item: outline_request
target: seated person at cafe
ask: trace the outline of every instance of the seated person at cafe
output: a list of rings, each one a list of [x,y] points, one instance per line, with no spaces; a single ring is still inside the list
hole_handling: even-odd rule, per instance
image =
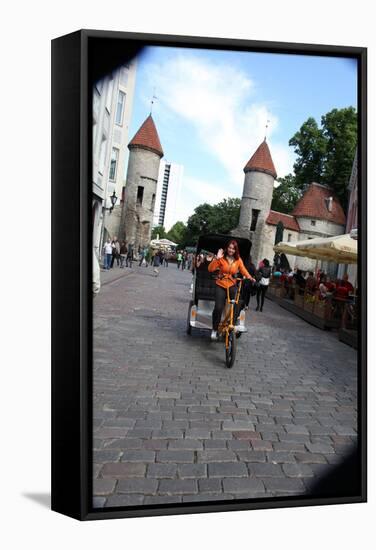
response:
[[[330,293],[327,286],[327,279],[325,274],[323,273],[320,274],[319,293],[319,298],[321,299],[325,299]]]
[[[308,292],[312,294],[314,293],[317,287],[317,282],[312,271],[309,271],[308,274],[308,278],[307,276],[305,287]]]
[[[335,295],[336,298],[345,299],[349,298],[349,294],[354,292],[354,288],[352,284],[348,281],[348,274],[343,275],[343,279],[339,280],[336,286]]]
[[[294,276],[295,281],[300,290],[304,290],[306,283],[306,281],[303,276],[302,272],[299,268]]]

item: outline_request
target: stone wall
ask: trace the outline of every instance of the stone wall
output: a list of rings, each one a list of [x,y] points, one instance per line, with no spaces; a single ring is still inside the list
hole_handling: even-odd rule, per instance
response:
[[[135,251],[140,246],[144,246],[149,243],[151,236],[152,225],[155,206],[155,199],[160,160],[160,156],[151,151],[138,147],[134,147],[130,152],[129,157],[128,168],[126,180],[124,205],[119,238],[125,238],[128,243],[134,244]],[[138,187],[143,187],[143,191],[142,204],[137,201]]]

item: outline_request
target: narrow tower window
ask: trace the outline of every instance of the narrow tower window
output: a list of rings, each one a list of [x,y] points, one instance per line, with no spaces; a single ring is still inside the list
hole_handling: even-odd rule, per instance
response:
[[[253,209],[252,210],[252,219],[250,229],[250,231],[255,231],[260,211],[261,210]]]
[[[138,185],[137,196],[137,205],[142,205],[143,200],[144,188],[145,187],[139,186]]]

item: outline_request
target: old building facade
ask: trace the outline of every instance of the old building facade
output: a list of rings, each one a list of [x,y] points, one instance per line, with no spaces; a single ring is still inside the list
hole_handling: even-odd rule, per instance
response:
[[[272,262],[275,254],[273,248],[277,242],[284,241],[294,243],[298,241],[318,237],[328,237],[343,234],[345,230],[346,220],[344,212],[338,199],[329,187],[314,182],[308,185],[303,195],[290,215],[271,210],[274,185],[277,174],[267,142],[263,140],[244,168],[245,175],[238,228],[232,232],[236,236],[249,238],[252,242],[252,258],[256,263],[265,258]],[[303,257],[287,256],[290,267],[306,270],[314,269],[315,261]]]
[[[95,84],[92,91],[93,106],[92,115],[92,155],[93,159],[92,174],[92,206],[93,246],[98,258],[101,254],[102,244],[107,235],[114,236],[119,227],[120,219],[120,210],[118,205],[110,212],[111,203],[110,198],[114,191],[117,197],[121,197],[124,180],[125,165],[127,154],[128,132],[132,110],[136,72],[136,59],[120,67]]]

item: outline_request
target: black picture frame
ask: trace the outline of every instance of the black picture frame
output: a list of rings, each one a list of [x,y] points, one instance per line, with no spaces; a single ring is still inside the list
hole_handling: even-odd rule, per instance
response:
[[[86,520],[271,508],[367,502],[367,417],[367,366],[366,362],[367,340],[367,254],[367,222],[366,218],[367,186],[367,48],[340,46],[145,34],[88,30],[82,30],[52,40],[52,510],[80,520]],[[358,474],[352,481],[351,494],[337,495],[338,482],[333,484],[333,496],[324,497],[278,497],[274,498],[185,504],[167,504],[120,508],[92,508],[92,476],[91,451],[92,425],[92,375],[91,371],[92,337],[91,325],[92,313],[91,280],[92,270],[90,198],[91,194],[90,168],[91,164],[91,84],[125,59],[126,55],[132,57],[145,45],[164,45],[292,54],[351,57],[358,60],[358,110],[360,123],[358,133],[358,176],[361,182],[359,194],[359,285],[361,302],[358,351],[358,432],[359,436],[358,455],[354,458]],[[340,481],[347,473],[347,471],[337,473]]]

